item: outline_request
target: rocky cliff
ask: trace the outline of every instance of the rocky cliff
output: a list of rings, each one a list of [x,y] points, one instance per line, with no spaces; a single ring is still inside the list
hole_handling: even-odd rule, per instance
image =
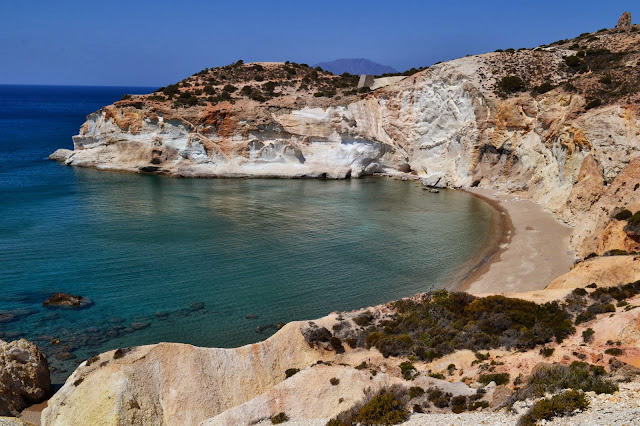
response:
[[[181,82],[149,95],[131,96],[90,115],[74,140],[74,150],[59,150],[51,156],[69,165],[193,177],[238,176],[312,177],[345,178],[377,173],[407,173],[423,178],[428,185],[460,187],[477,186],[518,193],[539,203],[570,224],[599,221],[589,229],[607,228],[610,206],[598,209],[597,219],[591,214],[594,204],[611,189],[611,185],[640,151],[640,119],[638,113],[640,66],[640,34],[636,25],[626,29],[603,30],[532,49],[499,51],[442,63],[367,94],[354,91],[357,76],[338,76],[303,65],[288,63],[237,64],[203,71]],[[603,252],[612,247],[580,228],[573,236],[572,245],[580,255]],[[630,171],[624,179],[637,179]]]

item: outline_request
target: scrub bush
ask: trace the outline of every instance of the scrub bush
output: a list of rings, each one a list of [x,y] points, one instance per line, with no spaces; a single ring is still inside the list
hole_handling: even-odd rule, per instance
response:
[[[519,419],[518,426],[534,426],[541,420],[549,420],[555,417],[560,417],[572,414],[575,410],[584,410],[589,407],[589,403],[582,392],[571,390],[555,396],[543,399],[535,403],[528,412]]]

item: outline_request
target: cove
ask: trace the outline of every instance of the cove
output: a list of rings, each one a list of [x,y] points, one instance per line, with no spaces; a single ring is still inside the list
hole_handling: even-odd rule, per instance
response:
[[[53,382],[60,383],[87,357],[112,349],[167,341],[227,348],[263,340],[277,331],[277,323],[316,318],[337,310],[357,309],[452,285],[480,261],[492,236],[499,215],[488,203],[462,191],[444,190],[435,195],[423,190],[420,184],[376,177],[342,180],[180,179],[72,168],[46,160],[46,155],[76,132],[86,113],[108,103],[128,89],[37,88],[5,87],[0,94],[0,218],[0,338],[7,341],[22,337],[34,341],[50,360]],[[58,291],[90,297],[93,306],[79,310],[41,307],[42,302]]]

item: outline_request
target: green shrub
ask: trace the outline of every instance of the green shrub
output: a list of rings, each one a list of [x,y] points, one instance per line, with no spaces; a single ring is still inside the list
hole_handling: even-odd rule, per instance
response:
[[[489,403],[486,401],[475,401],[471,403],[470,402],[468,409],[470,411],[474,411],[478,409],[482,409],[487,408],[489,407]]]
[[[594,99],[590,101],[585,105],[585,109],[588,110],[598,107],[602,105],[602,103],[600,99]]]
[[[481,362],[489,359],[490,357],[490,353],[488,352],[485,354],[483,354],[479,352],[475,352],[474,355],[478,361],[482,361]]]
[[[567,336],[575,332],[568,312],[555,302],[540,305],[520,299],[495,296],[480,298],[464,293],[450,293],[443,290],[425,295],[421,301],[405,299],[393,303],[397,315],[377,327],[371,327],[366,330],[365,346],[369,348],[374,346],[385,356],[403,357],[413,355],[422,360],[430,361],[459,349],[467,349],[475,351],[502,347],[520,349],[529,349],[554,341],[560,342]]]
[[[592,283],[588,285],[587,284],[586,288],[597,288],[597,285],[594,283]]]
[[[496,385],[504,385],[509,383],[510,377],[509,373],[492,373],[488,374],[484,374],[479,376],[478,381],[486,386],[492,381],[496,383]]]
[[[416,374],[416,370],[414,366],[411,362],[407,361],[403,361],[399,366],[401,370],[402,377],[406,380],[412,380]]]
[[[429,375],[430,377],[442,380],[446,380],[446,377],[441,373],[429,373]]]
[[[467,410],[467,400],[466,396],[460,395],[452,398],[451,399],[451,406],[452,412],[458,414]]]
[[[276,415],[271,418],[271,423],[274,424],[280,424],[288,421],[289,419],[287,415],[284,413],[282,412]]]
[[[560,417],[571,414],[577,410],[585,410],[589,407],[589,403],[582,392],[574,390],[571,390],[554,396],[550,398],[543,399],[535,403],[528,412],[519,419],[518,426],[534,426],[541,420],[549,420],[555,417]]]
[[[623,210],[617,213],[614,217],[616,220],[626,220],[630,219],[633,215],[633,214],[630,210],[626,209],[623,209]]]
[[[234,86],[230,84],[226,84],[223,88],[223,92],[224,91],[228,93],[232,93],[238,90],[237,87]]]
[[[422,387],[416,386],[414,386],[409,388],[409,398],[411,399],[422,396],[425,392],[425,391]]]
[[[338,355],[339,354],[346,352],[345,351],[344,347],[343,347],[341,339],[333,335],[330,339],[330,343],[332,347]]]
[[[555,350],[554,348],[546,347],[545,347],[541,349],[540,350],[539,354],[546,358],[550,357],[554,352]]]
[[[612,83],[612,77],[609,75],[604,75],[606,76],[602,76],[599,80],[600,83],[608,85]]]
[[[132,98],[133,97],[129,94],[126,94],[121,97],[120,101],[128,100]]]
[[[571,55],[573,56],[567,56],[565,59],[565,64],[574,69],[582,64],[582,60],[577,56],[575,55]]]
[[[619,356],[623,354],[623,350],[618,348],[609,348],[605,350],[605,354],[613,356]]]
[[[627,221],[628,222],[624,229],[626,233],[631,233],[636,235],[640,235],[640,211],[632,215]]]
[[[543,94],[548,92],[554,89],[555,88],[551,83],[547,82],[546,82],[542,84],[534,87],[533,91],[539,94]]]
[[[84,380],[84,377],[82,377],[78,378],[78,379],[74,381],[73,385],[76,387],[80,385]]]
[[[602,367],[588,364],[584,362],[576,361],[569,366],[557,363],[551,364],[540,364],[535,367],[526,384],[523,388],[517,391],[512,397],[513,400],[523,400],[535,397],[541,397],[548,393],[556,393],[561,390],[566,389],[572,389],[581,390],[587,392],[592,391],[598,394],[611,394],[618,390],[618,386],[604,379],[605,372]]]
[[[499,88],[503,90],[506,93],[513,93],[521,91],[525,89],[525,83],[520,77],[511,75],[513,76],[507,76],[502,78],[499,83]]]
[[[577,296],[584,296],[588,294],[588,292],[583,288],[577,288],[573,290],[572,293],[573,294]]]
[[[330,379],[330,381],[331,385],[335,386],[339,384],[340,382],[341,381],[337,378],[334,377]]]
[[[390,425],[402,423],[408,418],[409,413],[405,408],[403,403],[398,397],[388,390],[384,390],[375,396],[368,402],[361,407],[356,417],[356,421],[364,425]]]
[[[369,311],[366,311],[361,314],[355,317],[353,320],[356,324],[363,327],[369,325],[372,321],[374,318],[373,314]]]
[[[593,337],[595,333],[595,331],[591,328],[589,328],[584,331],[583,331],[582,335],[584,343],[589,343],[593,341]]]
[[[297,368],[290,368],[285,371],[285,379],[287,379],[298,373],[301,370]]]
[[[98,356],[92,356],[86,360],[85,366],[89,366],[98,361],[99,361],[100,357]]]
[[[445,394],[444,393],[441,389],[433,387],[427,390],[427,397],[429,401],[435,401]]]

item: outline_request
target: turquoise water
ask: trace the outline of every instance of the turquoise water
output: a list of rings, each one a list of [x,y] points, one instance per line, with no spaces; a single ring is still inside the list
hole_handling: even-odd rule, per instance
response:
[[[71,147],[70,136],[76,133],[88,113],[119,98],[125,92],[139,93],[149,89],[113,88],[61,88],[0,86],[0,313],[11,314],[11,319],[0,323],[0,332],[5,340],[23,336],[36,342],[51,360],[54,381],[61,382],[84,358],[113,348],[167,341],[207,346],[231,347],[264,339],[276,331],[275,323],[320,317],[332,311],[359,308],[442,287],[462,265],[474,259],[486,242],[496,213],[489,205],[465,193],[450,190],[431,195],[414,183],[378,178],[339,181],[287,180],[176,179],[71,168],[46,160],[46,156],[58,147]],[[41,303],[57,290],[92,298],[93,306],[80,310],[42,308]],[[75,359],[60,360],[62,352],[70,352]],[[53,337],[61,339],[60,345],[49,344]]]

